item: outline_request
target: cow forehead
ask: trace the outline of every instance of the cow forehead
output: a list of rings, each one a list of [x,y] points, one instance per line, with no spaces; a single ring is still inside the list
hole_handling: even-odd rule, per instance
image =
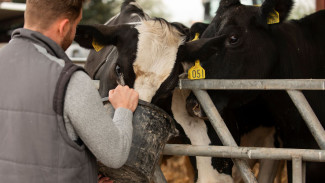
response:
[[[254,16],[258,16],[259,12],[259,7],[253,6],[240,5],[228,9],[225,11],[219,12],[218,11],[216,17],[218,18],[215,20],[219,31],[220,30],[224,29],[227,25],[238,25],[245,26],[250,24],[250,22]]]
[[[142,24],[135,26],[139,33],[136,58],[133,64],[133,68],[136,76],[134,87],[139,93],[140,99],[150,102],[152,98],[161,85],[167,78],[171,73],[174,67],[176,59],[179,46],[184,43],[185,37],[174,27],[164,21],[157,21],[151,20],[149,21],[142,21]]]

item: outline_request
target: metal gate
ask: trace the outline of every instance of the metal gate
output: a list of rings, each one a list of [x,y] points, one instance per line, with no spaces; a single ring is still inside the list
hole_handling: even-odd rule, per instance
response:
[[[284,160],[292,160],[293,178],[293,183],[305,183],[306,161],[321,162],[325,162],[325,132],[320,122],[307,101],[301,90],[325,90],[325,79],[274,80],[216,80],[207,79],[203,80],[179,80],[179,89],[191,89],[199,101],[207,115],[211,123],[218,135],[221,141],[226,146],[202,146],[186,145],[166,144],[163,154],[168,155],[206,156],[214,157],[231,158],[241,173],[243,180],[247,183],[257,182],[249,167],[244,159],[261,159]],[[314,138],[322,150],[300,149],[274,148],[240,147],[238,147],[236,143],[208,94],[205,90],[286,90],[305,121]]]

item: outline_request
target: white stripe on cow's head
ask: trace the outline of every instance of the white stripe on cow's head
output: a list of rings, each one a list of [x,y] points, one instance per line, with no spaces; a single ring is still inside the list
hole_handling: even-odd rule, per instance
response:
[[[135,26],[139,33],[137,54],[135,62],[133,63],[133,67],[136,77],[134,85],[135,90],[139,92],[140,99],[145,100],[143,101],[151,102],[152,98],[161,85],[171,73],[175,64],[176,59],[179,46],[184,43],[185,37],[175,28],[171,26],[166,22],[162,20],[158,21],[151,20],[149,21],[142,21],[142,24]]]

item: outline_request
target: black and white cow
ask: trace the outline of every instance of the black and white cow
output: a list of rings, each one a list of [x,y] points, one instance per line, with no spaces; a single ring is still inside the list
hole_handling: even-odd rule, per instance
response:
[[[88,57],[85,68],[89,75],[94,79],[100,80],[100,85],[99,92],[102,97],[106,97],[109,90],[115,87],[123,82],[127,85],[136,89],[140,95],[140,99],[157,104],[171,94],[172,89],[177,85],[178,77],[170,77],[183,72],[182,66],[179,60],[180,54],[177,49],[187,41],[188,28],[182,26],[176,23],[170,23],[162,19],[153,19],[143,12],[141,8],[136,4],[135,0],[126,0],[122,5],[121,12],[110,20],[104,25],[79,25],[75,40],[82,46],[86,48],[92,49]],[[92,43],[94,39],[96,43],[105,46],[99,51],[94,51]]]
[[[209,53],[214,53],[213,44],[216,42],[212,39],[202,39],[198,41],[188,42],[189,35],[189,29],[178,23],[171,23],[159,18],[152,19],[141,10],[134,0],[126,0],[122,5],[120,14],[114,17],[104,25],[79,25],[75,40],[82,46],[86,48],[93,49],[93,41],[100,50],[92,50],[88,58],[85,68],[89,75],[94,79],[100,79],[100,85],[99,92],[102,97],[106,97],[109,90],[114,88],[119,84],[125,84],[139,92],[139,98],[145,101],[153,103],[171,113],[171,103],[172,93],[178,82],[178,76],[184,72],[182,63],[187,60],[193,60],[198,52],[205,52],[206,57],[210,56]],[[199,182],[205,183],[209,182],[210,177],[216,177],[218,173],[214,169],[213,172],[202,169],[203,173]],[[205,158],[202,162],[200,157],[197,164],[212,169],[211,162]],[[180,122],[183,128],[187,129],[188,123],[184,122]],[[200,45],[207,45],[203,47]]]
[[[202,39],[214,39],[217,43],[215,54],[207,59],[201,57],[201,65],[205,69],[207,78],[220,79],[304,79],[308,78],[319,79],[325,79],[325,11],[320,11],[299,20],[285,21],[293,5],[292,0],[265,0],[261,7],[242,5],[239,0],[221,0],[215,18],[202,35]],[[236,120],[225,120],[228,126],[235,126],[232,132],[239,133],[238,129],[244,129],[248,122],[252,120],[258,122],[269,121],[275,125],[278,133],[283,142],[283,146],[289,148],[319,148],[296,108],[285,91],[272,91],[268,92],[256,91],[208,91],[218,109],[225,118],[230,111]],[[305,91],[303,92],[323,126],[325,125],[325,91]],[[306,172],[306,182],[324,182],[325,178],[322,171],[325,167],[325,163],[312,163],[308,162]],[[275,24],[267,24],[271,13],[275,13],[275,9],[279,14],[279,22]],[[288,162],[289,182],[292,177],[290,173],[292,164]]]

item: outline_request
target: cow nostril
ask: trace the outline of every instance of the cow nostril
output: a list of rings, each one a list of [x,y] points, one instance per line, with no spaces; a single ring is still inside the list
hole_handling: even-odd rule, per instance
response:
[[[118,77],[119,76],[122,74],[121,69],[119,65],[116,65],[115,71]]]

